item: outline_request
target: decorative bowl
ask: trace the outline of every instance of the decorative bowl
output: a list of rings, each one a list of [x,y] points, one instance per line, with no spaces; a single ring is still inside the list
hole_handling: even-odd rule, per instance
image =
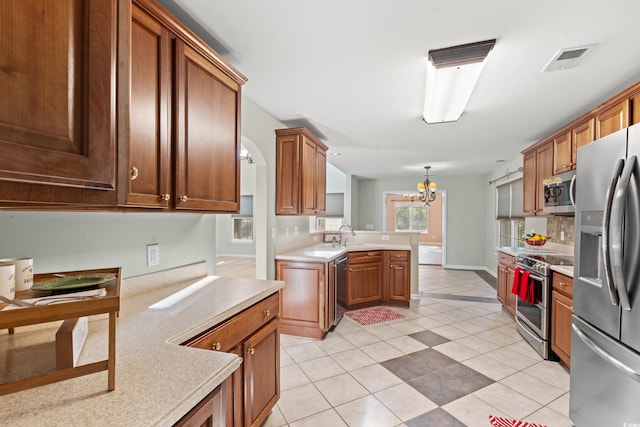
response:
[[[527,239],[526,242],[528,245],[533,246],[538,246],[536,247],[543,246],[546,242],[546,240],[535,240]]]

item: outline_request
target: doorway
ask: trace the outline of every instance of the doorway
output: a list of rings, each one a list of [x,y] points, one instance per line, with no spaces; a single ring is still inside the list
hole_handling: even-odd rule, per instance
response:
[[[400,232],[405,231],[420,232],[419,243],[418,264],[423,265],[435,265],[442,266],[445,262],[445,243],[444,210],[446,195],[445,191],[437,191],[435,200],[428,205],[418,201],[413,201],[403,193],[395,192],[385,193],[385,224],[386,230]]]

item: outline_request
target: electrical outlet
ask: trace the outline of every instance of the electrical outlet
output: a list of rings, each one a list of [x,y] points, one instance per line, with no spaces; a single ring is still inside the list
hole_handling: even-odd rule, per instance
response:
[[[294,226],[294,236],[297,236],[299,233],[299,228],[298,226]]]
[[[148,244],[147,247],[147,266],[155,266],[159,265],[160,261],[159,244]]]
[[[388,235],[382,235],[381,238],[383,241],[388,241],[390,240],[390,236]]]

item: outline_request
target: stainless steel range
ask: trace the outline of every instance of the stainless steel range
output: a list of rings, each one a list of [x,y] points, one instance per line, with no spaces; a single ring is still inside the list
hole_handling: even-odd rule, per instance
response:
[[[550,339],[551,329],[551,265],[573,265],[573,256],[541,255],[522,255],[516,257],[516,266],[522,271],[528,273],[528,280],[533,288],[532,301],[528,302],[518,296],[516,306],[516,321],[517,329],[520,333],[539,354],[546,360],[551,359]]]

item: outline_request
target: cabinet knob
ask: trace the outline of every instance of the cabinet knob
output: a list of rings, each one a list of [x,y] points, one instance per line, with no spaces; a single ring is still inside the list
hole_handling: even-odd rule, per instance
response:
[[[559,285],[563,287],[567,286],[566,285],[565,282],[559,282]]]
[[[263,311],[264,316],[270,316],[270,314],[271,314],[269,309]]]
[[[189,198],[185,195],[181,196],[180,197],[180,201],[182,202],[186,202],[188,199]]]
[[[248,350],[248,354],[253,355],[255,352],[255,348],[249,348]]]
[[[139,171],[137,167],[133,166],[131,168],[130,174],[130,178],[132,181],[137,179],[139,175]]]
[[[220,350],[222,346],[220,342],[217,342],[212,344],[212,349],[218,351]]]
[[[160,196],[161,200],[168,201],[169,201],[171,197],[170,194],[166,193],[165,193]]]

